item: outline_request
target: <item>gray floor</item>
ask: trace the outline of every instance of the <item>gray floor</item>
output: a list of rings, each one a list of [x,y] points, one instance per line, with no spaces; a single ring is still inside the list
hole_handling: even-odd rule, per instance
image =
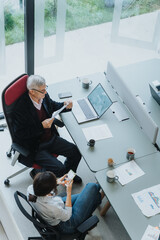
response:
[[[31,223],[27,220],[25,218],[20,212],[15,203],[13,196],[14,192],[17,190],[21,191],[25,194],[27,186],[31,184],[32,180],[29,175],[29,170],[28,170],[20,175],[15,177],[16,178],[11,179],[11,184],[9,188],[4,186],[3,182],[6,177],[11,173],[15,172],[17,168],[18,169],[23,167],[19,163],[14,167],[10,167],[10,159],[7,158],[5,153],[10,145],[10,138],[7,130],[0,133],[0,144],[3,150],[0,153],[2,167],[1,168],[2,172],[0,176],[1,186],[1,192],[3,193],[6,200],[6,203],[9,208],[9,210],[16,222],[25,240],[29,236],[37,236],[37,233]],[[130,239],[127,233],[118,218],[112,207],[110,208],[105,217],[101,217],[99,213],[100,210],[106,202],[106,196],[102,202],[101,206],[94,212],[99,217],[100,221],[96,230],[92,234],[98,236],[95,239],[112,240],[128,240]],[[86,183],[91,182],[95,182],[96,180],[93,173],[89,169],[84,160],[82,159],[78,169],[78,173],[83,179],[83,185],[73,185],[73,193],[79,193]],[[65,129],[61,129],[60,134],[67,139],[71,140],[70,136]],[[2,236],[3,232],[2,233],[0,229],[0,239],[3,240]],[[93,236],[90,238],[94,240]],[[59,189],[61,193],[62,189]]]
[[[8,240],[8,239],[5,232],[1,223],[0,224],[0,240]]]

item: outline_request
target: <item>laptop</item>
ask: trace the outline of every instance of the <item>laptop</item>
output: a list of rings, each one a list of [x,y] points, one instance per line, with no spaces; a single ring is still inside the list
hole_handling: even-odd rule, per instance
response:
[[[82,123],[93,120],[98,119],[107,111],[112,104],[112,102],[108,95],[100,83],[99,83],[87,97],[73,101],[73,105],[72,112],[76,119],[78,123]]]
[[[153,84],[149,84],[150,90],[152,97],[156,100],[159,105],[160,105],[160,85],[156,86],[153,86]]]

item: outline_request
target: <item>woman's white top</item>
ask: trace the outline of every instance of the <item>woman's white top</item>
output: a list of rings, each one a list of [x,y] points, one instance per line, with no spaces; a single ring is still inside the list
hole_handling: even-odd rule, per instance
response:
[[[72,207],[66,207],[61,197],[54,195],[52,196],[37,197],[37,198],[36,202],[30,202],[39,215],[48,223],[53,226],[54,226],[60,223],[60,221],[65,221],[69,220],[72,214]],[[29,194],[36,195],[34,194],[33,185],[30,185],[27,190],[27,196],[28,198]]]

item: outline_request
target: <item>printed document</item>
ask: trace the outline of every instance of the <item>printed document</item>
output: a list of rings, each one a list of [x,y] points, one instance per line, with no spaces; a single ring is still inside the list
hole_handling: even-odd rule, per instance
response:
[[[145,174],[142,169],[138,166],[134,160],[130,161],[124,164],[119,167],[118,167],[114,170],[116,175],[119,177],[118,181],[123,185],[124,185],[128,183]]]
[[[60,113],[61,113],[62,110],[66,108],[69,103],[67,104],[62,106],[60,109],[56,111],[52,114],[52,118],[54,118]]]
[[[136,193],[133,193],[132,196],[138,206],[142,212],[145,216],[150,217],[155,215],[159,213],[160,213],[160,184],[154,186],[143,190]]]
[[[159,240],[160,230],[156,228],[149,225],[148,226],[141,240]]]
[[[108,126],[106,125],[108,124],[101,124],[103,125],[96,126],[85,128],[82,129],[83,132],[88,142],[91,139],[98,140],[102,139],[109,138],[113,137],[111,132]]]

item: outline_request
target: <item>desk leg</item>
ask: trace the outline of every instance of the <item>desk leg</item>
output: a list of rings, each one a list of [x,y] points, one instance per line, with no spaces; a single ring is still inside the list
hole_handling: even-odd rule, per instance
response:
[[[109,201],[107,201],[107,202],[101,210],[100,213],[101,216],[105,216],[106,212],[107,212],[111,205]]]

